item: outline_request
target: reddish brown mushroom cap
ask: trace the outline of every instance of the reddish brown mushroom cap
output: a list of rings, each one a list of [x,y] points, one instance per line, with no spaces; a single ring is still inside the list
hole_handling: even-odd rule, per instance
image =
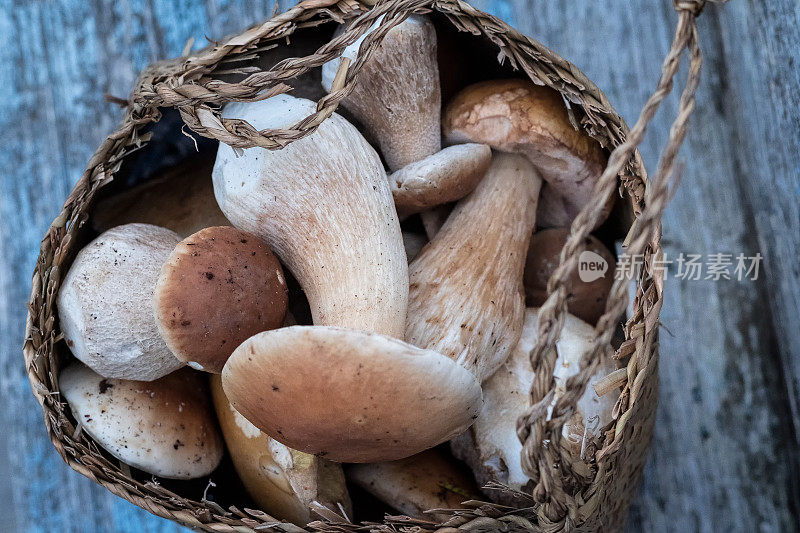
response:
[[[256,236],[232,227],[219,226],[204,229],[186,238],[178,244],[163,267],[157,283],[154,298],[156,321],[167,345],[177,358],[198,369],[219,373],[233,350],[246,339],[259,332],[280,327],[286,311],[288,302],[287,289],[281,265],[268,246]]]
[[[222,374],[224,392],[234,408],[257,427],[278,441],[292,448],[340,462],[376,462],[404,458],[453,438],[469,427],[480,409],[482,400],[480,384],[470,372],[445,356],[429,350],[424,350],[388,336],[348,329],[322,326],[295,326],[256,334],[238,347],[227,362]]]
[[[613,254],[597,239],[590,235],[586,241],[586,252],[598,255],[601,259],[590,255],[582,256],[583,260],[591,259],[608,264],[608,269],[603,273],[598,272],[587,277],[585,272],[582,279],[579,265],[567,282],[567,303],[569,312],[587,323],[594,325],[605,310],[606,300],[613,284],[616,265]],[[524,281],[527,306],[532,307],[541,306],[547,298],[547,283],[559,264],[561,251],[569,235],[569,228],[558,228],[540,231],[534,234],[529,248],[525,268]]]

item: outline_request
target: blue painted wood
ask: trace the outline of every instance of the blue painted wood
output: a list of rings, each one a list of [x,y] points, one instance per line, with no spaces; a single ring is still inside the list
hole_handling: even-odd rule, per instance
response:
[[[682,155],[687,164],[683,185],[665,217],[664,239],[667,253],[762,252],[766,257],[765,274],[757,284],[668,281],[663,323],[677,336],[663,335],[660,404],[656,440],[641,492],[630,517],[629,531],[797,531],[797,406],[800,371],[800,283],[796,257],[800,256],[800,153],[798,72],[793,59],[800,47],[800,5],[790,0],[735,1],[721,10],[710,6],[701,23],[706,68],[693,129]],[[253,0],[96,0],[0,1],[0,209],[0,393],[9,407],[1,412],[0,451],[0,531],[173,532],[185,530],[134,507],[65,467],[46,438],[39,408],[29,391],[20,352],[30,277],[40,239],[97,145],[121,117],[118,109],[102,101],[103,92],[126,96],[138,71],[153,60],[180,54],[190,36],[196,47],[269,16],[273,3]],[[476,0],[475,5],[505,19],[573,61],[604,89],[623,116],[632,123],[657,78],[675,19],[671,2]],[[641,151],[652,170],[678,101],[671,97],[656,120]]]

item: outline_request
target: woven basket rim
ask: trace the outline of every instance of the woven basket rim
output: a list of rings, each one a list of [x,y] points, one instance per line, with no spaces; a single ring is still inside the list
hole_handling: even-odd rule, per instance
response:
[[[153,120],[137,117],[136,103],[122,125],[103,142],[43,239],[34,274],[23,350],[32,391],[42,407],[46,429],[56,450],[70,467],[126,500],[158,516],[209,531],[248,530],[275,520],[262,512],[250,510],[228,511],[211,502],[193,502],[155,484],[137,482],[96,449],[97,445],[83,435],[73,439],[75,427],[69,419],[69,410],[59,398],[57,382],[58,358],[55,348],[60,336],[56,325],[55,299],[62,274],[67,271],[77,233],[86,222],[96,192],[109,183],[127,153],[148,141],[139,131]],[[502,21],[457,0],[415,1],[408,10],[424,13],[432,10],[458,30],[481,35],[489,46],[500,47],[506,61],[518,65],[520,72],[559,91],[572,104],[584,111],[580,125],[609,151],[623,142],[629,129],[600,89],[572,64],[534,40],[518,32]],[[657,326],[664,286],[658,272],[644,271],[638,285],[643,297],[626,327],[644,364],[636,367],[629,379],[630,389],[627,407],[619,416],[645,420],[636,427],[636,438],[646,441],[635,460],[643,464],[655,409],[653,394],[657,381]],[[616,527],[625,515],[631,494],[623,494],[623,501],[598,501],[601,483],[604,487],[613,482],[615,465],[631,460],[631,439],[621,434],[597,456],[597,483],[581,495],[585,503],[577,511],[600,508],[602,517],[577,516],[578,523]],[[278,41],[299,28],[337,20],[351,20],[365,12],[365,7],[353,0],[313,0],[302,3],[270,21],[281,20],[281,25],[265,40]],[[540,508],[516,514],[498,506],[486,504],[469,511],[454,513],[451,522],[457,525],[481,518],[499,519],[515,515],[537,531],[536,520],[540,523],[553,519]],[[637,217],[645,208],[646,173],[638,150],[618,180],[625,192]],[[139,78],[133,94],[161,94],[156,80],[163,78],[164,69],[175,69],[190,62],[184,57],[146,67]],[[417,524],[424,531],[437,529],[433,523],[419,524],[411,518],[387,518],[386,524]],[[651,250],[660,251],[660,229],[652,233]],[[634,466],[633,479],[621,480],[635,485],[641,466]],[[319,531],[329,527],[328,520],[312,524]],[[269,21],[241,32],[240,36],[266,25]],[[212,51],[220,45],[208,47],[194,56]]]

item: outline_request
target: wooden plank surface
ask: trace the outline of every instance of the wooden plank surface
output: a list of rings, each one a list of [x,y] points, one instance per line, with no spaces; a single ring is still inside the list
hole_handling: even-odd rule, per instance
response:
[[[693,128],[682,156],[686,163],[683,184],[665,218],[664,244],[669,257],[682,253],[762,253],[766,259],[758,282],[667,280],[663,324],[673,333],[662,335],[660,407],[654,449],[628,527],[630,531],[789,531],[797,529],[797,440],[800,367],[800,267],[800,153],[798,70],[793,59],[800,47],[800,6],[791,0],[739,1],[722,8],[708,7],[701,24],[706,69]],[[137,71],[153,60],[179,54],[190,37],[203,44],[205,36],[217,38],[270,15],[272,2],[208,0],[204,2],[128,0],[19,2],[1,0],[0,5],[0,214],[0,389],[7,406],[0,419],[0,517],[1,531],[183,531],[113,496],[63,465],[44,434],[40,411],[28,388],[20,351],[30,276],[39,240],[95,148],[120,117],[119,110],[101,101],[103,92],[126,96]],[[632,124],[656,79],[675,19],[671,1],[577,0],[555,1],[474,1],[570,59],[604,89],[621,114]],[[649,168],[654,168],[678,101],[671,97],[655,121],[642,151]]]

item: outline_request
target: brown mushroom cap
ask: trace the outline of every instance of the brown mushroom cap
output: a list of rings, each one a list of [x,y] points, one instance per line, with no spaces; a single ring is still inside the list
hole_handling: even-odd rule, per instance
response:
[[[408,165],[390,175],[389,182],[398,211],[404,215],[408,215],[428,209],[434,206],[458,200],[470,193],[476,186],[487,170],[491,161],[491,149],[486,145],[469,143],[449,147],[423,159]]]
[[[222,376],[224,390],[232,405],[258,428],[289,447],[340,462],[375,462],[404,458],[455,437],[471,424],[481,405],[481,385],[471,373],[440,353],[418,348],[393,338],[373,333],[323,326],[294,326],[257,334],[238,347],[226,363]]]
[[[459,509],[464,501],[482,498],[472,478],[464,467],[438,449],[431,449],[399,461],[353,465],[348,466],[346,473],[349,480],[372,494],[382,501],[408,516],[423,518],[432,517],[426,511],[437,509]]]
[[[203,376],[188,369],[183,369],[151,382],[134,381],[104,378],[87,367],[79,364],[73,364],[62,371],[59,377],[60,390],[84,431],[112,455],[127,464],[151,474],[171,479],[192,479],[210,474],[218,466],[223,454],[223,444],[211,407],[206,381]]]
[[[593,188],[605,168],[607,157],[600,144],[583,131],[574,128],[561,95],[553,89],[536,85],[529,80],[509,79],[480,82],[469,86],[455,96],[447,106],[442,120],[443,134],[446,143],[482,142],[498,150],[523,154],[539,169],[548,185],[549,195],[561,196],[565,204],[564,211],[573,217],[592,197]],[[559,204],[553,199],[549,199],[546,205]]]
[[[586,240],[586,251],[599,255],[608,264],[608,270],[600,277],[591,281],[585,281],[581,279],[580,265],[570,277],[566,286],[568,292],[567,303],[569,312],[589,324],[595,324],[604,311],[607,297],[613,284],[616,265],[613,254],[597,239],[590,235]],[[569,228],[557,228],[538,232],[533,235],[527,257],[524,278],[526,305],[530,307],[540,307],[547,298],[547,282],[559,264],[560,254],[569,236]]]
[[[246,339],[259,332],[280,327],[287,308],[288,293],[281,265],[268,246],[256,236],[229,226],[218,226],[204,229],[186,238],[178,244],[162,268],[156,287],[153,301],[159,330],[167,345],[176,357],[196,369],[219,373],[233,350]]]
[[[218,418],[229,454],[236,470],[247,491],[263,510],[278,518],[303,526],[311,520],[310,504],[315,501],[338,512],[340,504],[350,516],[351,506],[341,465],[290,448],[274,440],[254,426],[231,406],[224,393],[220,376],[214,374],[211,378],[211,389]]]

